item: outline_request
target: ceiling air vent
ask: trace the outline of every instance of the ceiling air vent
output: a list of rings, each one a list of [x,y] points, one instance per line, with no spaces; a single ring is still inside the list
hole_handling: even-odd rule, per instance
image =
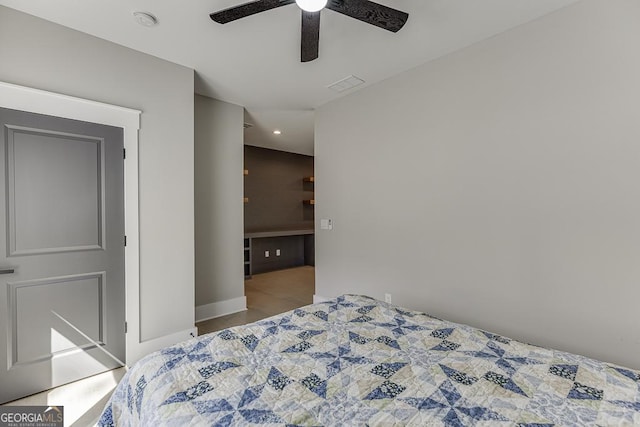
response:
[[[328,88],[337,92],[342,92],[362,84],[365,81],[353,75],[349,76],[328,86]]]
[[[243,125],[244,129],[248,129],[254,126],[253,124],[245,122]]]

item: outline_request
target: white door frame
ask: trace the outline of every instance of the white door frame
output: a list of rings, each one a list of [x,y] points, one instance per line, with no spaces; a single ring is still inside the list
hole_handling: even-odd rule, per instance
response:
[[[0,82],[0,107],[95,123],[124,128],[124,145],[126,152],[126,159],[124,168],[125,182],[125,233],[127,237],[127,245],[125,249],[125,310],[128,329],[126,336],[126,364],[130,365],[140,357],[140,334],[139,251],[138,144],[138,135],[141,111],[21,86]]]

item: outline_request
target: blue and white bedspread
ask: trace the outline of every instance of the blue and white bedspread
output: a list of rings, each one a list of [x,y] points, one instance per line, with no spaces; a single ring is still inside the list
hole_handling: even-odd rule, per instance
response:
[[[135,365],[122,380],[105,408],[99,424],[103,426],[221,426],[244,425],[338,426],[382,426],[401,425],[430,426],[465,426],[640,425],[640,372],[575,355],[525,344],[470,327],[440,320],[361,296],[346,295],[330,301],[305,307],[255,323],[203,336],[151,354]]]

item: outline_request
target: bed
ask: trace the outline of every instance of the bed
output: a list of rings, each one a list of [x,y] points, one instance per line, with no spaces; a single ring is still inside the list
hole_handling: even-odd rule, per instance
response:
[[[468,326],[449,322],[363,296],[345,295],[338,298],[298,309],[254,323],[202,336],[150,354],[132,367],[118,385],[101,415],[99,426],[200,426],[265,425],[310,426],[389,426],[393,425],[440,426],[467,426],[640,425],[640,372],[576,355],[526,344]]]

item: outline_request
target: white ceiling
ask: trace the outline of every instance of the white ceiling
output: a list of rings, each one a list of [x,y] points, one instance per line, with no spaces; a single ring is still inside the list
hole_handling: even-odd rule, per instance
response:
[[[395,34],[328,10],[322,10],[321,19],[319,59],[306,63],[300,63],[300,11],[294,3],[223,25],[213,22],[209,17],[210,13],[241,4],[247,0],[0,0],[1,4],[125,46],[195,69],[197,93],[244,106],[246,110],[245,120],[255,126],[245,131],[245,143],[307,154],[313,154],[313,110],[322,104],[441,56],[535,19],[579,0],[378,0],[382,4],[410,13],[408,21],[402,30]],[[365,84],[339,94],[326,87],[351,74],[365,80]],[[136,23],[131,15],[135,11],[147,11],[157,16],[159,24],[148,29]],[[283,132],[277,137],[271,133],[276,128]]]

